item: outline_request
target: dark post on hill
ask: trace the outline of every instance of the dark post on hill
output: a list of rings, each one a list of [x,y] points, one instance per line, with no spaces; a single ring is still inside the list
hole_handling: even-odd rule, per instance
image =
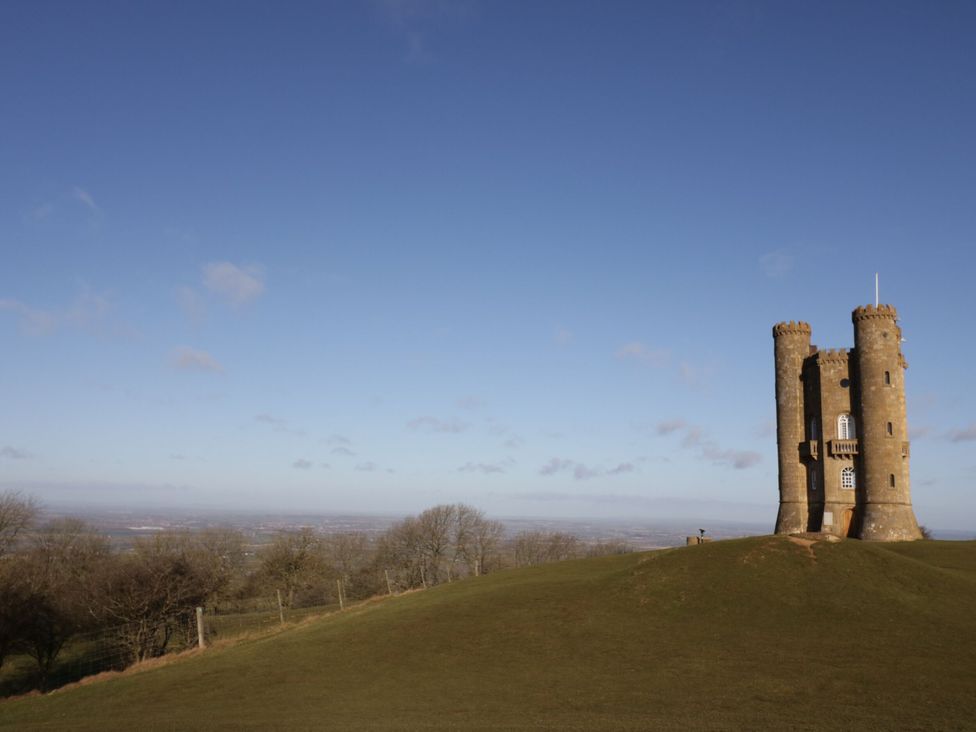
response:
[[[811,327],[803,321],[780,322],[773,327],[780,502],[775,531],[780,534],[812,532],[877,541],[903,541],[923,538],[911,505],[904,373],[908,366],[901,351],[902,334],[894,306],[880,304],[858,307],[853,311],[854,349],[820,349],[811,343]]]

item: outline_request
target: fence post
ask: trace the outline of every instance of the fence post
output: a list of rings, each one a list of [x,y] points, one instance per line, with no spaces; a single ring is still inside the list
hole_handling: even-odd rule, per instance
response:
[[[203,611],[203,607],[196,607],[196,617],[198,641],[198,648],[205,648],[204,628]]]
[[[388,594],[392,596],[392,590],[391,583],[388,570],[384,570],[385,577],[388,590]]]
[[[280,589],[276,590],[278,607],[279,613],[280,625],[284,625],[283,607],[282,598]]]
[[[344,610],[344,601],[342,587],[341,579],[336,579],[337,584],[339,601],[340,606],[340,610]]]
[[[475,566],[475,576],[478,577],[480,576],[480,559],[475,559],[474,568]]]

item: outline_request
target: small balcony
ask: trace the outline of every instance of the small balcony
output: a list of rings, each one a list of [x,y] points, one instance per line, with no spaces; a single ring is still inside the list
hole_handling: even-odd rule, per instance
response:
[[[839,440],[835,439],[828,442],[830,457],[851,458],[859,454],[858,439],[849,439]]]
[[[819,441],[815,440],[809,440],[800,443],[799,446],[801,458],[806,459],[819,460]]]
[[[903,458],[907,458],[910,457],[910,443],[907,441],[902,442],[901,453]]]

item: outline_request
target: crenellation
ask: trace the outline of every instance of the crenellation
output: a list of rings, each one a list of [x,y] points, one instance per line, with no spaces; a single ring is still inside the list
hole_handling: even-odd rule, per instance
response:
[[[826,349],[824,350],[820,350],[817,354],[817,361],[821,363],[847,363],[850,356],[850,351],[847,349]]]
[[[852,314],[852,318],[855,322],[866,319],[882,319],[897,320],[897,312],[895,306],[884,304],[880,304],[876,306],[870,304],[865,306],[860,306],[855,309]]]
[[[787,322],[780,322],[773,326],[773,334],[774,338],[783,335],[811,335],[811,328],[809,324],[805,322],[792,320]]]

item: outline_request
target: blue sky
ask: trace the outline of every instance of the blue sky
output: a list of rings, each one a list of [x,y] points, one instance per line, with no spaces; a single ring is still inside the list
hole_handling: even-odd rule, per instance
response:
[[[968,297],[976,264],[976,92],[976,11],[970,3],[720,3],[402,2],[366,3],[4,3],[0,9],[0,488],[20,488],[48,502],[396,513],[461,499],[496,515],[775,518],[777,503],[771,325],[779,320],[807,319],[821,347],[852,346],[851,309],[873,299],[873,273],[880,272],[882,300],[898,306],[906,338],[914,500],[920,521],[944,529],[976,525],[976,403],[970,371],[976,356]]]

